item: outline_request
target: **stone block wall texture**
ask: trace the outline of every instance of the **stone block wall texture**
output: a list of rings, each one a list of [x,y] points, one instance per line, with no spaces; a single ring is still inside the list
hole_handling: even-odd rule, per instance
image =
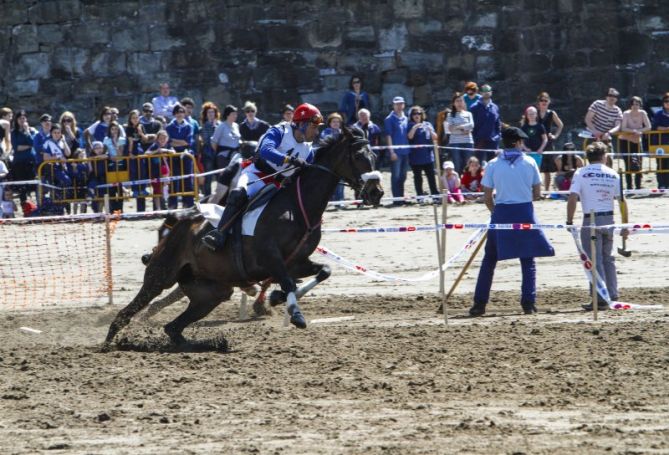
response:
[[[319,0],[301,1],[251,0],[1,0],[0,5],[0,104],[28,110],[34,117],[45,111],[57,114],[66,108],[77,112],[81,120],[90,122],[103,104],[116,105],[124,112],[155,96],[159,81],[169,81],[176,96],[191,96],[199,103],[205,100],[240,105],[248,98],[258,102],[262,117],[277,121],[279,107],[285,103],[313,102],[327,112],[334,111],[352,73],[361,73],[372,99],[374,116],[379,121],[389,111],[391,97],[402,94],[410,104],[425,105],[432,115],[450,103],[451,94],[469,80],[491,84],[505,122],[517,122],[523,109],[543,90],[550,92],[556,108],[569,127],[578,127],[591,100],[601,98],[609,85],[619,88],[625,105],[629,96],[640,95],[652,100],[669,90],[669,4],[664,0],[511,0],[504,2],[488,0],[381,0],[377,1]]]

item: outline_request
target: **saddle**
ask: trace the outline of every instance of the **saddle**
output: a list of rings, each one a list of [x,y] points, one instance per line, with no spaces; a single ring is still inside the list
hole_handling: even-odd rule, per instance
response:
[[[228,239],[232,246],[233,252],[233,258],[234,264],[244,281],[249,280],[244,261],[243,252],[243,223],[245,214],[264,206],[275,196],[279,189],[274,185],[266,185],[256,196],[251,199],[236,218],[231,227],[231,234]]]

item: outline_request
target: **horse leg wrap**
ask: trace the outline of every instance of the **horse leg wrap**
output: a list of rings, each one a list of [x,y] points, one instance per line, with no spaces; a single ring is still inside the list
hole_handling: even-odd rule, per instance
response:
[[[298,300],[317,285],[328,278],[331,274],[331,270],[329,266],[324,265],[315,277],[315,278],[311,280],[302,286],[297,290],[296,295]]]

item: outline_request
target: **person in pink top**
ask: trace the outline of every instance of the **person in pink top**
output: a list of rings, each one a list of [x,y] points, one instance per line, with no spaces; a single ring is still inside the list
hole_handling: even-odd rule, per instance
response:
[[[451,160],[443,163],[444,170],[441,177],[443,188],[448,190],[448,203],[454,203],[463,204],[465,200],[461,190],[461,183],[459,175],[454,169],[454,164]]]

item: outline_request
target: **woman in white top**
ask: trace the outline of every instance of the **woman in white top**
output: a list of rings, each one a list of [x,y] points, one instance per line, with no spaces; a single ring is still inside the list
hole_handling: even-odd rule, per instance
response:
[[[473,149],[472,131],[474,128],[474,123],[472,115],[467,109],[463,93],[455,92],[452,98],[451,112],[447,116],[444,122],[444,130],[450,134],[449,145],[452,148],[449,153],[454,164],[456,172],[462,173],[467,162],[474,152],[466,149]]]
[[[640,173],[642,160],[638,155],[642,149],[642,138],[643,132],[651,130],[651,124],[646,112],[641,109],[642,101],[640,97],[634,95],[630,102],[630,108],[623,113],[621,128],[621,133],[619,136],[619,152],[627,155],[625,158],[625,177],[627,188],[632,190],[632,174],[629,172],[635,172],[634,177],[635,188],[640,190],[641,186],[642,174]]]

